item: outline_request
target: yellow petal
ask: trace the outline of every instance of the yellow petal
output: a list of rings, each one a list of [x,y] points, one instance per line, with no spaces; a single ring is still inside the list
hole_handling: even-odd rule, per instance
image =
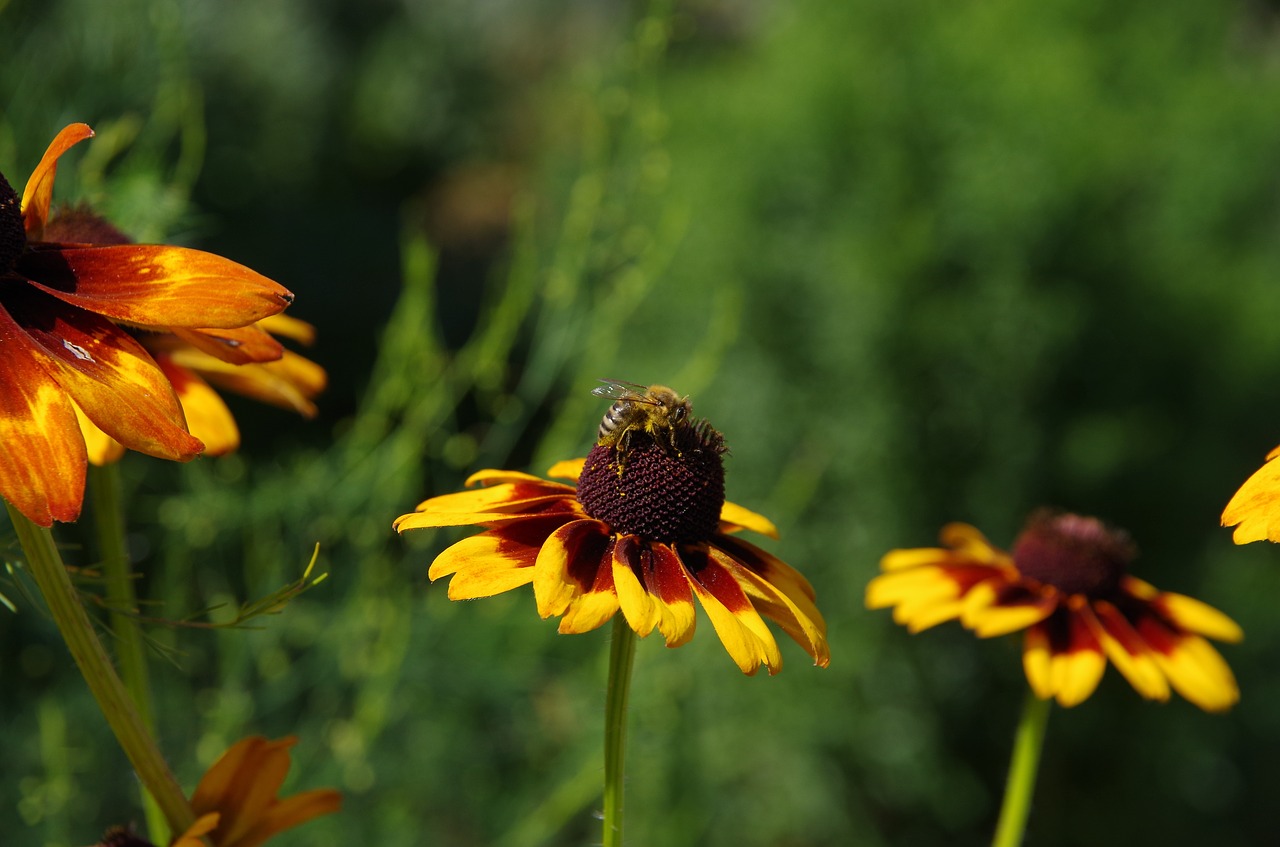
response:
[[[779,534],[775,525],[766,518],[739,505],[726,501],[722,507],[719,518],[721,525],[721,532],[731,532],[740,529],[748,529],[772,538],[778,538]]]
[[[1232,537],[1236,545],[1262,540],[1280,541],[1280,462],[1276,458],[1280,451],[1280,446],[1268,455],[1266,464],[1249,477],[1229,501],[1221,517],[1222,526],[1237,526]]]
[[[558,462],[550,468],[547,475],[556,478],[561,478],[570,479],[576,481],[580,476],[585,463],[585,458],[569,460]]]

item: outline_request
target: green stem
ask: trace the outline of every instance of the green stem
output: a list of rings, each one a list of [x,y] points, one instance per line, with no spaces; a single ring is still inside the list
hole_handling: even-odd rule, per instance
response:
[[[110,614],[110,626],[115,638],[115,655],[121,679],[133,702],[143,726],[152,737],[156,737],[146,650],[140,625],[135,616],[138,607],[134,575],[128,554],[121,482],[117,463],[89,467],[89,491],[96,535],[105,578],[106,599]],[[150,841],[156,844],[166,844],[170,833],[165,816],[155,799],[144,786],[141,793]]]
[[[195,819],[194,813],[163,758],[152,736],[148,732],[96,634],[53,541],[51,530],[35,525],[6,501],[10,518],[26,557],[28,567],[66,644],[106,719],[143,784],[156,800],[174,831],[185,831]]]
[[[1051,704],[1050,700],[1039,698],[1029,690],[1015,737],[1015,741],[1003,803],[992,847],[1018,847],[1022,842],[1034,792],[1039,762]]]
[[[619,847],[622,843],[623,817],[624,761],[628,697],[635,651],[635,634],[622,613],[618,612],[614,615],[606,705],[605,736],[605,778],[603,828],[603,847]]]

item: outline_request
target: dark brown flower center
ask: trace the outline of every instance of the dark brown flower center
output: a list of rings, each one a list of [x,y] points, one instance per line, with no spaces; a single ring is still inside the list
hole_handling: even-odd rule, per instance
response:
[[[1032,517],[1015,544],[1013,554],[1015,564],[1022,574],[1053,586],[1066,593],[1100,597],[1113,593],[1137,552],[1126,532],[1108,527],[1098,519],[1066,513],[1040,512]]]
[[[706,540],[715,532],[724,500],[723,440],[719,433],[703,422],[680,426],[673,446],[644,434],[634,436],[624,454],[612,446],[596,445],[588,456],[578,483],[577,498],[588,515],[609,525],[615,532],[666,543],[683,542],[694,543]]]
[[[65,243],[82,243],[100,245],[118,245],[132,243],[132,240],[110,222],[86,206],[77,206],[60,209],[51,215],[43,230],[42,241]]]
[[[19,197],[1,173],[0,175],[0,274],[5,274],[12,270],[26,246],[26,238],[21,209],[21,202]]]

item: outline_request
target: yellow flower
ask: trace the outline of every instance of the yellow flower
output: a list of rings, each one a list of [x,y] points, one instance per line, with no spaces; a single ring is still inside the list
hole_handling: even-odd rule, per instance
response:
[[[1108,659],[1144,698],[1166,701],[1171,688],[1206,711],[1224,711],[1239,700],[1239,689],[1228,665],[1204,637],[1236,643],[1244,636],[1237,624],[1212,607],[1185,595],[1163,592],[1125,572],[1136,553],[1127,536],[1093,518],[1041,511],[1032,517],[1010,554],[992,546],[978,530],[965,524],[949,524],[940,535],[945,548],[893,550],[880,562],[883,573],[872,580],[866,591],[867,608],[894,608],[894,619],[914,633],[955,618],[981,638],[1025,630],[1022,664],[1032,689],[1042,699],[1053,697],[1063,706],[1073,706],[1090,697],[1101,679]]]
[[[204,838],[215,847],[256,847],[281,832],[299,825],[321,815],[339,811],[342,801],[340,793],[332,789],[315,789],[280,799],[278,793],[291,764],[289,749],[298,741],[293,735],[272,742],[261,736],[253,736],[238,741],[204,774],[190,800],[198,819],[188,830],[173,841],[172,847],[204,847]]]
[[[294,298],[285,288],[245,267],[206,252],[159,245],[61,243],[47,240],[45,233],[58,159],[67,149],[94,134],[85,124],[72,124],[57,135],[27,183],[21,201],[1,174],[0,178],[0,493],[31,521],[43,526],[77,519],[83,499],[87,452],[77,413],[127,448],[163,458],[186,461],[201,453],[203,444],[188,432],[180,402],[169,380],[140,342],[120,324],[138,330],[172,332],[211,327],[230,333],[282,311]]]
[[[1280,541],[1280,460],[1280,446],[1267,455],[1265,464],[1244,483],[1230,500],[1222,514],[1221,521],[1223,526],[1236,526],[1232,538],[1236,544],[1244,544],[1260,540]]]
[[[763,617],[771,618],[822,667],[830,662],[825,625],[809,583],[788,564],[731,534],[747,528],[776,538],[776,530],[767,519],[724,500],[722,442],[708,425],[683,428],[677,450],[642,435],[619,464],[614,447],[597,445],[585,460],[558,463],[548,475],[576,481],[576,487],[513,471],[484,470],[467,480],[483,488],[431,498],[394,522],[397,530],[479,524],[487,529],[448,548],[436,558],[428,573],[432,580],[451,575],[449,598],[457,600],[490,596],[532,583],[538,612],[544,618],[561,615],[560,633],[584,633],[605,624],[620,610],[631,628],[642,638],[657,628],[671,648],[690,641],[695,629],[695,596],[731,657],[745,674],[754,674],[763,663],[772,674],[780,670],[783,657]]]

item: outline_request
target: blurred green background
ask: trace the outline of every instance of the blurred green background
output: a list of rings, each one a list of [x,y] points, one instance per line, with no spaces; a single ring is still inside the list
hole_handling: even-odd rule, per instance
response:
[[[991,834],[1023,690],[1018,638],[979,642],[953,624],[914,637],[862,606],[862,591],[888,548],[932,545],[943,522],[969,520],[1002,545],[1042,503],[1099,516],[1131,530],[1142,552],[1134,571],[1161,588],[1199,596],[1241,622],[1248,640],[1222,649],[1242,683],[1243,702],[1226,717],[1142,701],[1113,670],[1082,707],[1053,711],[1028,844],[1257,844],[1273,839],[1280,742],[1280,549],[1235,546],[1217,522],[1222,506],[1280,436],[1280,20],[1275,3],[871,0],[699,0],[654,5],[564,0],[261,0],[257,2],[0,0],[0,169],[19,187],[62,125],[86,120],[99,134],[63,159],[55,200],[89,200],[142,240],[165,239],[223,253],[288,285],[321,338],[310,352],[333,380],[314,422],[231,400],[246,436],[239,455],[174,467],[135,455],[125,461],[135,552],[151,614],[177,619],[220,603],[211,620],[298,577],[316,542],[328,580],[252,630],[151,629],[162,744],[188,789],[221,749],[248,732],[300,735],[289,791],[330,784],[346,793],[346,811],[278,838],[280,845],[532,845],[596,843],[607,631],[567,638],[537,617],[529,591],[458,605],[424,577],[431,557],[462,532],[393,536],[390,520],[484,466],[534,471],[587,451],[605,404],[588,393],[600,377],[674,384],[729,438],[729,498],[773,518],[783,539],[762,542],[811,578],[830,626],[833,664],[820,671],[789,641],[781,676],[742,678],[703,619],[691,645],[669,652],[653,637],[638,646],[628,766],[629,844],[785,847],[983,843]],[[74,847],[140,815],[127,767],[22,576],[0,585],[18,611],[0,610],[2,843]],[[95,550],[76,526],[59,529],[70,560],[91,566]]]

